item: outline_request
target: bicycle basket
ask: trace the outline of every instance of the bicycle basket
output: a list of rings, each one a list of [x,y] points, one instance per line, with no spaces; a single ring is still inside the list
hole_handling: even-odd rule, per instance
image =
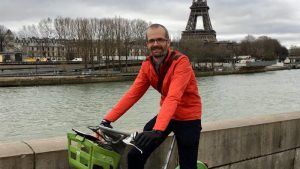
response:
[[[68,140],[68,159],[69,163],[72,168],[81,169],[117,169],[121,156],[121,155],[111,150],[109,150],[94,142],[84,137],[74,133],[69,133],[67,134]]]

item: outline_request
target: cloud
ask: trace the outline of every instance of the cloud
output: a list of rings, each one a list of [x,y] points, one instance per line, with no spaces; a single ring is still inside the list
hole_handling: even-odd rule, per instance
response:
[[[213,26],[219,36],[223,40],[227,39],[232,40],[240,40],[245,36],[249,34],[255,35],[256,37],[259,36],[264,35],[279,39],[283,44],[288,46],[300,44],[299,36],[300,32],[300,24],[296,21],[300,19],[300,13],[297,9],[300,4],[300,2],[296,0],[288,0],[284,1],[274,0],[263,0],[265,1],[257,0],[248,1],[240,0],[217,0],[213,1],[209,1],[211,8],[210,12],[211,18],[213,22]]]
[[[179,0],[154,0],[150,1],[132,0],[46,0],[42,1],[38,0],[1,0],[0,11],[0,24],[4,25],[9,28],[16,31],[24,25],[36,24],[42,19],[48,17],[54,18],[58,16],[77,18],[75,17],[99,18],[118,16],[131,19],[138,18],[142,19],[148,22],[164,24],[174,36],[179,36],[186,26],[190,12],[189,8],[192,4],[192,0],[187,1]],[[239,40],[249,34],[257,36],[262,35],[277,37],[281,42],[287,44],[300,45],[299,35],[300,31],[300,24],[296,21],[300,21],[300,10],[297,9],[300,5],[300,1],[296,0],[251,0],[208,0],[208,4],[210,8],[209,12],[213,28],[216,30],[218,39],[225,40]]]

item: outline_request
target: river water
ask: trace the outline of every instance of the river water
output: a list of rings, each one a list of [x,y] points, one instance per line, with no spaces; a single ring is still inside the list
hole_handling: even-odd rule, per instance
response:
[[[86,126],[93,125],[97,125],[105,113],[109,111],[112,107],[130,86],[132,81],[118,82],[87,84],[82,84],[51,86],[19,87],[0,88],[0,142],[15,141],[62,136],[66,136],[67,132],[74,128],[87,132]],[[261,73],[234,75],[203,77],[197,78],[203,103],[203,122],[214,121],[237,118],[244,118],[256,115],[300,111],[300,70],[292,70],[276,71]],[[158,112],[159,108],[159,94],[152,88],[149,89],[145,96],[113,125],[117,129],[125,131],[129,131],[140,130],[144,124]]]

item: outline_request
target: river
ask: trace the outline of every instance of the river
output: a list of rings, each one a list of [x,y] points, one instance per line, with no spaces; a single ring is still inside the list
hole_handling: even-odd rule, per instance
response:
[[[132,81],[118,82],[68,85],[23,87],[4,87],[0,88],[0,142],[15,141],[62,136],[66,136],[67,132],[74,128],[87,132],[86,126],[93,125],[97,125],[105,113],[109,111],[112,107],[130,86]],[[203,103],[203,123],[213,121],[237,118],[245,118],[257,115],[300,111],[300,70],[293,70],[275,71],[260,73],[233,75],[202,77],[197,78]],[[159,108],[159,94],[152,88],[150,88],[144,97],[113,125],[117,129],[125,131],[131,131],[140,130],[144,124],[158,112]]]

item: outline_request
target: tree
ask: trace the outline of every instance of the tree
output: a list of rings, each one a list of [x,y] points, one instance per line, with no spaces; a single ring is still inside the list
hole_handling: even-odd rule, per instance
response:
[[[5,47],[5,37],[7,32],[7,28],[5,26],[1,25],[0,26],[0,52],[3,52]]]
[[[37,27],[35,27],[37,26],[33,24],[31,25],[27,25],[29,26],[24,25],[23,24],[22,29],[17,32],[17,34],[18,38],[22,39],[23,38],[32,38],[32,37],[36,38],[40,38],[41,36],[39,31]]]
[[[116,54],[118,57],[119,65],[119,69],[121,72],[121,67],[122,67],[121,63],[122,49],[121,33],[121,30],[123,26],[122,24],[124,20],[125,19],[119,18],[121,17],[116,17],[114,20],[114,27],[116,42],[116,50],[117,54]]]
[[[5,34],[4,42],[4,46],[6,49],[6,51],[10,52],[14,52],[14,38],[15,40],[14,34],[10,31],[12,30],[8,29]]]
[[[43,39],[40,44],[41,48],[42,54],[45,58],[47,51],[46,49],[49,49],[49,47],[51,40],[57,37],[57,35],[54,26],[53,21],[50,17],[43,19],[39,22],[38,26],[40,34]]]
[[[239,55],[253,55],[251,56],[255,55],[255,49],[254,44],[255,40],[256,40],[254,36],[250,35],[248,35],[241,41],[240,46],[240,50]]]
[[[107,71],[109,69],[110,61],[110,57],[112,61],[112,65],[114,69],[114,58],[115,52],[114,47],[115,49],[114,42],[114,27],[113,20],[109,18],[104,18],[103,21],[103,33],[102,37],[103,47],[103,53],[105,57],[105,62]]]
[[[75,25],[77,37],[76,39],[77,41],[77,49],[79,56],[83,59],[85,67],[85,69],[87,69],[87,65],[89,61],[91,54],[91,48],[92,38],[90,27],[91,27],[88,19],[86,18],[77,18],[75,21]]]
[[[104,24],[103,20],[99,19],[94,19],[95,25],[94,23],[95,28],[95,32],[96,44],[96,52],[97,58],[99,65],[99,70],[100,70],[102,58],[103,55],[102,50],[103,33],[104,31]]]
[[[52,42],[54,38],[58,45],[63,45],[64,51],[58,51],[59,55],[64,56],[67,60],[71,60],[75,57],[81,57],[85,64],[86,69],[87,67],[87,63],[92,63],[92,68],[94,65],[94,56],[97,56],[100,64],[100,60],[104,55],[106,58],[106,66],[107,70],[112,64],[113,70],[115,67],[115,56],[119,56],[119,66],[121,66],[121,61],[122,57],[126,57],[126,64],[129,55],[145,55],[146,52],[144,32],[149,24],[143,20],[137,19],[130,20],[125,18],[118,17],[112,18],[75,18],[75,19],[60,17],[56,17],[55,19],[47,18],[41,20],[37,25],[23,26],[22,30],[18,32],[18,38],[29,38],[36,37],[39,43],[37,48],[45,53],[42,49],[47,49],[48,41]]]
[[[128,57],[130,54],[130,52],[132,48],[134,42],[133,39],[133,26],[131,25],[131,21],[127,20],[126,21],[125,23],[124,21],[124,39],[123,39],[125,51],[125,70],[127,73],[128,61]]]
[[[57,36],[58,40],[65,50],[61,51],[58,51],[58,56],[65,58],[68,60],[72,60],[74,57],[74,53],[72,49],[72,30],[71,23],[72,25],[72,20],[73,19],[69,18],[58,17],[54,19],[54,26]]]
[[[256,39],[253,36],[249,35],[240,43],[240,50],[239,54],[242,55],[252,55],[250,56],[257,58],[255,59],[268,60],[274,60],[279,58],[280,56],[281,55],[286,56],[286,52],[284,48],[279,42],[277,39],[273,39],[269,37],[265,36],[261,36]]]
[[[42,38],[49,38],[49,39],[57,37],[55,35],[55,31],[52,19],[48,17],[49,18],[43,19],[41,20],[38,25],[39,31],[40,33]]]
[[[0,52],[2,52],[6,51],[10,52],[14,51],[14,41],[15,37],[11,30],[6,28],[5,26],[1,25],[0,26]]]
[[[289,53],[288,49],[286,47],[282,46],[281,46],[278,52],[278,60],[281,62],[285,60],[286,58],[287,56],[288,58]],[[300,53],[299,54],[300,56]]]
[[[295,46],[291,46],[290,50],[288,51],[290,51],[290,55],[295,56],[300,56],[300,47]]]
[[[145,33],[145,31],[150,24],[144,21],[144,20],[139,19],[135,19],[131,21],[133,37],[134,46],[136,47],[135,50],[135,55],[146,55],[147,53],[147,49],[145,45],[146,41],[144,33]]]

